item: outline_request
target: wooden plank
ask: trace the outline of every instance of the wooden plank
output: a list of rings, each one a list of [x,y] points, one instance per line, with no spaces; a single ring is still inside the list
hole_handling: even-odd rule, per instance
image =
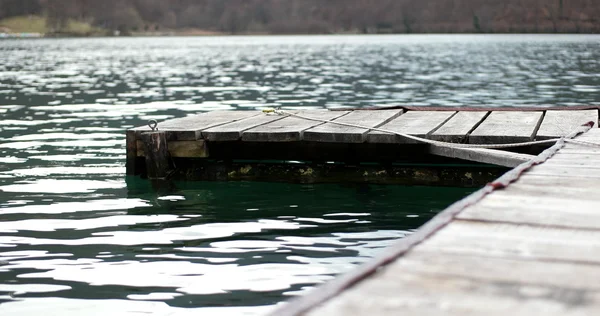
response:
[[[543,286],[552,286],[564,289],[574,289],[592,291],[600,291],[600,265],[577,264],[570,262],[561,262],[529,260],[523,260],[485,256],[458,255],[445,252],[441,254],[437,251],[415,250],[391,264],[389,268],[397,271],[414,272],[442,275],[450,275],[509,284],[524,284]]]
[[[570,155],[566,155],[554,156],[553,158],[547,161],[542,166],[546,167],[578,168],[599,169],[600,167],[600,155],[580,154],[574,154]]]
[[[550,196],[536,195],[503,194],[499,191],[489,195],[476,204],[468,207],[457,216],[458,219],[503,222],[519,224],[542,225],[560,227],[591,229],[600,229],[600,201],[596,200],[570,198],[559,195]],[[586,195],[574,193],[577,197]]]
[[[327,123],[306,130],[303,134],[303,140],[309,141],[328,142],[361,143],[366,140],[366,136],[369,131],[368,129],[341,125],[333,123]],[[356,124],[368,127],[377,127],[397,117],[404,112],[401,110],[387,110],[365,111],[356,110],[333,121],[337,122],[351,124]]]
[[[556,111],[550,110],[546,112],[539,130],[535,138],[539,140],[554,138],[565,136],[572,132],[577,128],[590,121],[594,122],[594,127],[598,127],[598,110],[563,111]]]
[[[563,166],[541,165],[543,166],[537,166],[526,172],[527,175],[548,176],[555,176],[577,178],[581,178],[600,179],[600,169],[596,168],[566,168]]]
[[[589,153],[577,151],[566,151],[564,148],[557,153],[549,160],[545,163],[552,162],[570,162],[574,164],[577,164],[581,162],[589,162],[596,163],[600,161],[600,152],[595,152]]]
[[[530,141],[534,139],[535,132],[542,118],[543,112],[515,112],[493,112],[469,135],[469,142],[477,144],[492,144],[509,143]]]
[[[422,137],[426,136],[435,130],[454,115],[456,111],[408,111],[408,112],[389,122],[379,127],[380,128],[396,132]],[[372,131],[367,136],[367,142],[374,143],[418,143],[415,141],[406,139],[394,134],[377,131]]]
[[[596,143],[600,141],[600,130],[597,125],[593,127],[595,128],[592,128],[588,131],[578,136],[576,139],[581,140],[596,142]]]
[[[230,123],[210,128],[202,131],[202,137],[209,141],[235,141],[241,139],[243,132],[250,129],[266,124],[286,118],[289,115],[267,114],[262,114]],[[295,111],[290,113],[296,113]]]
[[[531,175],[527,175],[522,177],[516,182],[501,190],[495,191],[491,196],[505,195],[526,196],[541,198],[556,198],[584,200],[600,201],[600,195],[592,194],[597,190],[596,186],[597,182],[595,179],[578,179],[562,177],[537,176]]]
[[[538,226],[466,221],[453,221],[453,222],[424,242],[418,249],[434,252],[436,251],[455,254],[488,256],[532,260],[545,260],[600,264],[600,230],[585,230]]]
[[[362,282],[305,314],[309,316],[345,316],[368,315],[388,316],[405,315],[414,316],[431,315],[488,315],[499,316],[512,315],[527,316],[539,314],[557,316],[593,314],[600,307],[597,292],[589,290],[563,288],[562,287],[514,282],[503,282],[482,280],[477,278],[416,271],[397,268],[393,269],[385,268],[373,277]]]
[[[561,148],[560,153],[564,155],[585,155],[592,156],[599,155],[600,153],[600,149],[596,149],[590,148],[589,147],[585,150],[583,150],[575,148],[570,148],[562,149]]]
[[[473,148],[462,148],[450,147],[435,145],[430,145],[429,152],[434,155],[453,158],[457,158],[470,161],[493,164],[508,167],[515,167],[523,163],[533,159],[537,156],[496,150]]]
[[[201,131],[212,127],[221,125],[258,115],[265,115],[261,112],[257,111],[214,111],[165,121],[158,123],[158,130],[167,132],[168,138],[170,140],[197,140],[201,138]],[[143,132],[151,131],[148,125],[132,129],[139,136]]]
[[[465,143],[468,138],[468,133],[472,131],[484,118],[489,112],[482,112],[460,111],[429,136],[429,138],[440,141],[458,143]]]
[[[324,123],[307,119],[295,117],[290,117],[253,128],[242,133],[242,141],[249,141],[274,142],[281,142],[300,141],[302,138],[302,133],[306,130]],[[348,114],[348,111],[309,110],[298,113],[298,115],[324,120],[329,120],[343,116]]]
[[[468,256],[426,251],[414,250],[382,269],[373,276],[346,290],[340,295],[310,311],[306,315],[312,316],[399,315],[528,315],[540,313],[544,315],[593,315],[600,306],[599,286],[598,286],[600,266],[555,262],[544,262],[475,256]]]
[[[169,153],[171,157],[180,158],[205,158],[209,157],[208,149],[204,140],[198,140],[194,141],[169,141],[168,144]],[[143,144],[141,141],[137,141],[137,157],[144,157],[145,155],[143,148]]]

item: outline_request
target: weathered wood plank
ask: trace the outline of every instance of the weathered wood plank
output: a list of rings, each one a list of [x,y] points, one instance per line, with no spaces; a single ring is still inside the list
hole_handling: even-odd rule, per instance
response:
[[[600,154],[557,154],[551,159],[547,161],[542,165],[545,167],[552,167],[575,168],[581,168],[600,169]]]
[[[488,256],[519,259],[564,261],[600,264],[600,230],[585,230],[510,224],[466,221],[454,221],[427,240],[419,248],[432,252]]]
[[[596,191],[597,180],[593,179],[576,179],[564,177],[537,176],[533,175],[527,175],[521,177],[518,181],[511,184],[507,187],[501,190],[496,191],[490,196],[503,195],[528,196],[540,198],[556,198],[584,200],[600,201],[600,195],[591,194]]]
[[[432,154],[445,157],[458,158],[465,160],[477,162],[493,164],[508,167],[515,167],[523,163],[531,160],[535,158],[535,156],[498,150],[483,149],[475,148],[462,148],[450,147],[435,145],[430,145],[429,152]]]
[[[383,129],[421,137],[424,137],[434,131],[445,122],[453,116],[457,112],[451,111],[408,111],[408,112],[389,122],[379,127]],[[368,132],[367,141],[371,143],[415,143],[417,142],[407,139],[406,139],[394,134],[377,131]]]
[[[600,153],[600,148],[598,149],[594,149],[588,148],[587,150],[583,150],[575,148],[568,148],[560,150],[562,151],[559,152],[564,155],[585,155],[592,156],[599,155]]]
[[[416,316],[429,315],[490,315],[497,316],[512,315],[527,316],[536,314],[543,310],[543,314],[550,316],[584,315],[592,312],[599,307],[598,301],[589,299],[585,306],[575,307],[569,297],[593,297],[597,294],[592,291],[580,291],[548,286],[482,281],[477,279],[445,275],[427,274],[411,271],[410,272],[385,270],[383,276],[393,278],[394,283],[383,283],[378,280],[368,280],[362,283],[356,288],[351,288],[332,300],[327,302],[306,314],[308,316],[346,316],[369,315],[393,316],[400,315]]]
[[[333,123],[327,123],[306,130],[303,134],[303,140],[309,141],[328,142],[361,143],[366,140],[366,136],[369,131],[368,129],[340,125]],[[368,127],[377,127],[397,117],[402,114],[403,110],[390,110],[362,111],[353,111],[347,115],[341,117],[334,120],[336,122],[351,124],[356,124]]]
[[[165,121],[158,123],[158,130],[167,132],[167,139],[172,140],[196,140],[201,138],[201,131],[212,127],[221,125],[258,115],[265,115],[261,112],[257,111],[214,111]],[[143,132],[151,131],[148,125],[132,129],[139,136]]]
[[[469,142],[477,144],[508,143],[529,141],[533,140],[537,128],[543,116],[543,112],[492,112],[469,136]]]
[[[242,134],[242,141],[282,142],[299,141],[302,139],[302,133],[306,130],[313,127],[318,126],[325,123],[297,117],[289,117],[256,127],[245,131]],[[348,111],[309,110],[311,111],[303,111],[297,114],[299,115],[322,120],[329,120],[343,116],[348,114]]]
[[[550,110],[545,113],[544,118],[535,138],[539,140],[547,139],[565,136],[572,132],[577,128],[590,121],[594,122],[594,127],[598,127],[598,110],[565,111],[554,111]]]
[[[499,191],[491,194],[476,204],[468,207],[456,217],[460,219],[502,222],[521,224],[539,225],[591,229],[600,229],[600,215],[598,211],[600,204],[599,200],[581,199],[574,198],[584,196],[580,193],[571,193],[574,197],[563,197],[559,195],[550,196],[532,195],[503,194]],[[551,181],[545,177],[545,181]]]
[[[436,252],[415,250],[384,268],[372,277],[346,290],[340,295],[310,311],[305,315],[316,316],[399,315],[529,315],[539,313],[546,315],[580,315],[593,314],[600,306],[599,286],[595,283],[599,281],[600,266],[554,262],[546,262],[542,263],[534,261],[458,255]]]
[[[588,131],[578,136],[576,139],[581,140],[598,143],[599,141],[600,143],[600,128],[597,127],[599,126],[594,126],[594,128],[592,128]]]
[[[561,262],[529,260],[522,260],[507,258],[496,258],[489,256],[472,256],[443,253],[415,249],[399,260],[390,265],[390,269],[408,269],[404,271],[411,271],[441,275],[451,275],[490,281],[526,285],[553,286],[565,289],[575,289],[587,291],[600,291],[600,265],[577,264],[572,262]]]
[[[542,165],[533,168],[526,173],[527,175],[548,176],[558,176],[562,177],[583,178],[597,179],[600,178],[600,169],[596,168],[571,168],[562,166]]]
[[[584,161],[591,161],[596,162],[600,161],[600,151],[591,153],[587,152],[574,151],[570,151],[563,149],[553,156],[551,160],[546,162],[557,161],[569,161],[575,164]]]
[[[484,118],[489,112],[474,112],[466,111],[462,112],[460,111],[430,135],[429,138],[440,141],[459,143],[465,143],[468,138],[467,134],[473,130]]]
[[[209,157],[208,149],[204,140],[197,140],[195,141],[168,141],[168,150],[171,157],[180,158],[205,158]],[[136,157],[144,157],[145,153],[143,148],[143,144],[141,141],[137,141],[137,150]]]
[[[266,124],[286,118],[289,115],[267,114],[262,114],[230,123],[206,129],[201,132],[203,138],[209,141],[233,141],[238,140],[242,137],[242,133],[247,130]],[[293,114],[297,112],[289,112]]]

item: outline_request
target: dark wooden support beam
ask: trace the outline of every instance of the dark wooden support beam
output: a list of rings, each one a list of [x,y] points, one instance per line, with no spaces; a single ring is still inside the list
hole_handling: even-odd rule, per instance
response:
[[[146,171],[148,179],[168,179],[175,169],[169,153],[168,148],[166,133],[161,131],[154,131],[141,134],[141,137],[144,148],[146,167]]]
[[[172,178],[173,180],[192,181],[256,181],[302,183],[361,183],[384,184],[452,186],[465,187],[481,187],[506,172],[508,168],[477,164],[473,165],[403,165],[364,164],[352,165],[340,163],[333,164],[313,163],[300,164],[296,163],[235,162],[229,161],[220,162],[203,159],[179,159],[175,161],[178,167]]]
[[[127,130],[126,135],[126,175],[140,175],[140,168],[136,164],[138,148],[138,142],[136,139],[136,135],[135,131],[131,130]]]

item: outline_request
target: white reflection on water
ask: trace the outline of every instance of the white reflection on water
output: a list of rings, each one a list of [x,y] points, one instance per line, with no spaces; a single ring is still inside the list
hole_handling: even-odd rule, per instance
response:
[[[102,181],[96,180],[87,180],[63,179],[59,180],[55,179],[38,179],[40,180],[28,181],[15,181],[14,184],[0,186],[0,190],[7,192],[38,193],[89,193],[101,189],[115,189],[125,187],[125,181],[113,180]],[[45,176],[53,173],[44,170],[40,173],[34,169],[31,174]],[[101,169],[101,174],[113,174],[113,172],[105,172],[106,170]],[[19,170],[15,171],[7,172],[15,175],[19,175]],[[28,172],[23,171],[23,175],[27,175]],[[96,201],[91,201],[91,204],[98,202]],[[121,171],[122,167],[115,170]],[[61,174],[59,171],[53,174]],[[13,211],[11,208],[5,211]],[[72,174],[83,174],[76,172]],[[97,174],[92,171],[91,174]],[[114,170],[112,168],[108,170]]]
[[[120,210],[124,210],[152,206],[148,202],[140,199],[130,198],[121,198],[117,199],[101,199],[97,200],[89,199],[83,202],[58,202],[51,204],[38,203],[34,205],[7,207],[0,208],[0,214],[57,214],[81,212]],[[43,185],[39,189],[37,185],[32,184],[34,190],[18,191],[16,192],[28,192],[33,193],[44,192],[48,192]],[[75,193],[82,192],[75,189],[69,189],[68,187],[61,190],[54,190],[60,193],[65,192]],[[89,192],[94,188],[98,188],[98,182],[91,185],[88,185],[84,192]],[[107,186],[103,184],[99,188],[114,188],[114,186]],[[59,184],[63,186],[62,180]],[[52,194],[57,192],[50,191]],[[7,203],[10,205],[10,201]]]
[[[174,215],[160,215],[142,216],[118,215],[116,216],[106,216],[98,218],[79,219],[75,220],[69,219],[32,219],[16,221],[10,221],[0,222],[0,232],[5,233],[23,231],[44,231],[48,232],[63,229],[84,230],[111,227],[115,227],[125,225],[132,225],[146,223],[162,223],[187,220]]]
[[[282,230],[297,229],[304,227],[297,223],[285,221],[265,220],[259,220],[255,222],[231,223],[213,223],[183,227],[165,228],[161,230],[133,231],[112,231],[93,233],[91,237],[79,239],[57,239],[33,238],[13,236],[0,236],[0,243],[11,244],[44,245],[67,245],[71,246],[78,245],[133,245],[156,244],[172,244],[177,241],[192,240],[213,239],[227,237],[242,233],[259,233],[263,231],[274,229]]]
[[[48,315],[49,311],[59,311],[61,316],[75,316],[88,315],[92,316],[121,315],[135,315],[144,314],[178,316],[190,316],[194,315],[211,316],[243,316],[260,315],[268,312],[272,307],[226,307],[228,308],[216,307],[195,308],[189,309],[172,307],[163,302],[141,301],[79,299],[50,298],[29,298],[25,300],[18,299],[13,303],[2,306],[3,315],[35,315],[44,314]]]

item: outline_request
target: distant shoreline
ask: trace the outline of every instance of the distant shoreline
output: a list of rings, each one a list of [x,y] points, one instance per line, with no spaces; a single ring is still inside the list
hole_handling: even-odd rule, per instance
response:
[[[499,32],[495,33],[467,32],[438,32],[406,33],[310,33],[237,33],[213,32],[151,32],[147,33],[139,32],[123,35],[111,35],[95,34],[91,35],[81,34],[53,34],[31,33],[0,33],[0,39],[44,39],[85,38],[133,38],[156,37],[214,37],[237,36],[320,36],[335,35],[358,36],[407,35],[600,35],[600,33],[571,33],[567,32],[559,33],[537,32]]]

